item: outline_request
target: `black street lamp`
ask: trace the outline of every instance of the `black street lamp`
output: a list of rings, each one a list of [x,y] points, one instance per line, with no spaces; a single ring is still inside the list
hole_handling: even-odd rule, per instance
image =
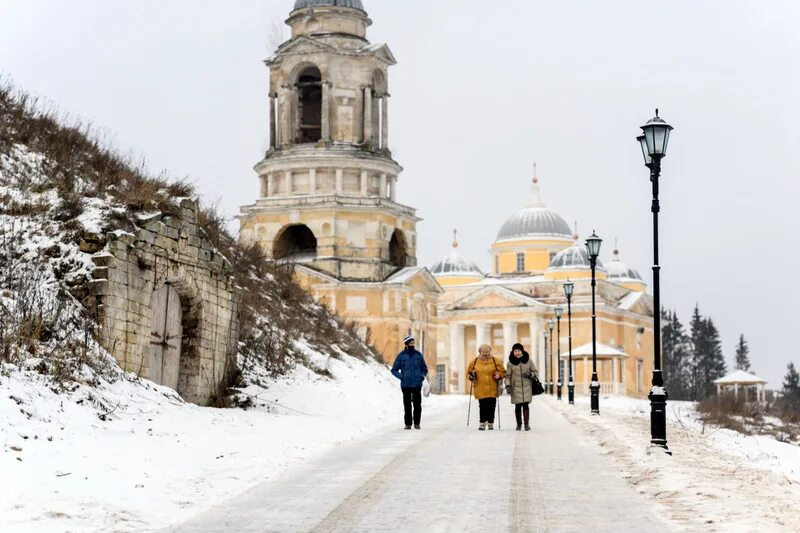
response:
[[[574,283],[568,279],[563,285],[564,291],[567,298],[568,308],[568,347],[569,351],[568,364],[568,400],[569,404],[574,404],[574,392],[575,386],[573,378],[572,361],[572,348],[571,325],[571,299],[574,289]]]
[[[585,242],[586,248],[589,256],[591,267],[592,308],[592,374],[590,388],[591,401],[590,399],[591,411],[592,415],[599,415],[599,394],[600,386],[597,375],[596,356],[596,319],[595,298],[596,276],[596,266],[602,241],[593,230],[592,234]]]
[[[651,403],[651,445],[661,447],[669,453],[666,436],[666,404],[668,396],[664,383],[661,366],[660,289],[660,268],[658,252],[658,215],[660,208],[658,197],[659,187],[658,182],[661,170],[661,161],[666,155],[669,138],[673,127],[660,118],[656,108],[656,116],[650,120],[641,128],[644,134],[636,138],[640,143],[646,166],[650,169],[650,178],[652,185],[652,200],[654,260],[653,272],[654,310],[654,366],[651,389],[649,396]]]
[[[549,384],[548,377],[548,332],[543,330],[544,350],[544,385],[545,393],[547,393],[548,388]]]
[[[548,393],[552,396],[554,392],[553,379],[553,367],[552,360],[553,350],[552,346],[553,340],[553,334],[554,322],[551,318],[548,322],[549,330],[550,336],[549,334],[550,342],[550,356],[551,360],[549,382],[550,384]]]
[[[557,399],[562,401],[563,375],[563,366],[561,361],[560,348],[560,320],[562,316],[563,312],[563,308],[559,306],[554,310],[557,321],[557,334],[558,338],[557,343],[557,360],[558,364],[557,371],[558,375],[557,390]]]

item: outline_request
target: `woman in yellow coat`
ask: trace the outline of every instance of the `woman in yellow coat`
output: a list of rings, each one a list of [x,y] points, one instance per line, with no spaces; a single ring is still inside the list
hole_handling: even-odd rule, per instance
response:
[[[467,370],[469,378],[473,384],[474,396],[479,402],[480,423],[479,430],[493,430],[494,416],[498,393],[498,383],[506,377],[506,371],[502,360],[491,356],[491,347],[484,344],[479,347],[479,354],[468,366]]]

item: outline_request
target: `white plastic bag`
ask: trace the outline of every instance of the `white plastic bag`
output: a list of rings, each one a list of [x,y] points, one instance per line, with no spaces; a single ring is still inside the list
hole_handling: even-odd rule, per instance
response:
[[[426,377],[423,381],[422,388],[422,394],[424,397],[428,397],[430,395],[431,391],[431,387],[429,382],[427,378]]]

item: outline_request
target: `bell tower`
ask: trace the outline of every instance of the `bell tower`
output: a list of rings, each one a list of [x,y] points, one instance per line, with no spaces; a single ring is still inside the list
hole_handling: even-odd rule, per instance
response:
[[[242,240],[259,243],[273,260],[302,264],[343,281],[382,281],[400,268],[416,265],[416,210],[396,202],[397,181],[402,170],[389,149],[389,67],[397,63],[386,44],[371,44],[366,37],[371,22],[360,0],[297,0],[286,22],[291,28],[291,38],[280,46],[265,63],[269,69],[270,146],[264,159],[255,166],[261,190],[257,202],[240,210]]]

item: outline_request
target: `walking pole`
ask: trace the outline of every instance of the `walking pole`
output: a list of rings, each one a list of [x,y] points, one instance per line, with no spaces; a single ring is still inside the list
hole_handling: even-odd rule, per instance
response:
[[[498,426],[498,430],[501,430],[500,411],[500,396],[498,396],[497,401],[497,412]]]
[[[467,427],[469,426],[471,410],[471,404],[472,396],[473,384],[474,384],[470,379],[470,391],[468,399],[469,400],[468,405],[468,407]]]

